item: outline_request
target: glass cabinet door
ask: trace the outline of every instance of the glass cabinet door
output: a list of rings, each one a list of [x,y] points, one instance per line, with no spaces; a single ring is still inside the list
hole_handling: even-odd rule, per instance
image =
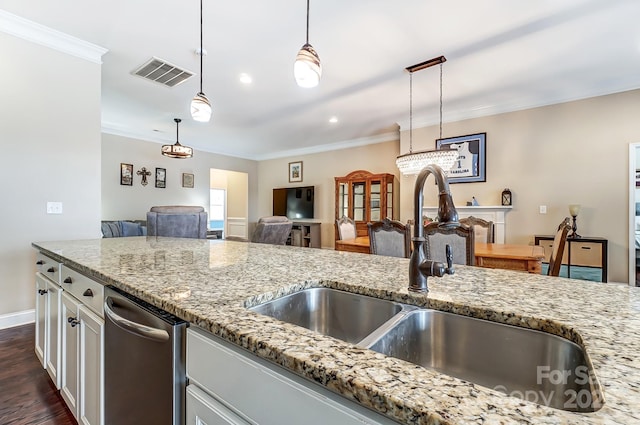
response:
[[[348,183],[339,183],[338,204],[339,202],[338,209],[338,218],[343,217],[341,216],[349,217],[349,204]]]
[[[353,183],[352,187],[353,191],[353,219],[356,221],[365,221],[365,206],[366,208],[365,199],[365,182],[359,182],[357,183]]]
[[[381,181],[372,181],[370,188],[370,221],[381,221]]]
[[[388,182],[387,185],[386,201],[387,217],[393,220],[393,182]]]

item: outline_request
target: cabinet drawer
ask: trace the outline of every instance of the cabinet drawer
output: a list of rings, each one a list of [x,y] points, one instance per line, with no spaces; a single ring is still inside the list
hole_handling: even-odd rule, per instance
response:
[[[36,270],[54,282],[60,285],[60,273],[62,264],[40,252],[36,252]]]
[[[84,304],[103,319],[104,286],[97,282],[68,267],[63,266],[61,276],[61,285],[63,289],[71,294],[83,304]]]
[[[581,266],[602,267],[602,244],[587,242],[571,242],[571,264],[577,266]]]

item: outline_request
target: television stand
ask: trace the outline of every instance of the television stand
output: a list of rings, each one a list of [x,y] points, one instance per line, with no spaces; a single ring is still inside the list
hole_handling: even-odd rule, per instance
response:
[[[317,222],[293,221],[291,233],[289,238],[287,241],[287,245],[312,248],[321,248],[321,223]]]

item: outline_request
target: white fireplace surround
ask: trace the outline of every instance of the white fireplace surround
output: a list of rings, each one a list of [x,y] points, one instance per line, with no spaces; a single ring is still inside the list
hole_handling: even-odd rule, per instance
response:
[[[506,239],[505,231],[506,227],[506,213],[512,209],[512,206],[455,206],[460,219],[471,216],[489,221],[493,221],[494,225],[494,236],[495,243],[504,244]],[[423,215],[432,218],[437,215],[437,207],[426,206],[428,207],[423,207]]]

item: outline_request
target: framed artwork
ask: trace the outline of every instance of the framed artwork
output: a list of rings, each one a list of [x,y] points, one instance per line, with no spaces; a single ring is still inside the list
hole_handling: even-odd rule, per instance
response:
[[[189,188],[194,188],[194,174],[190,173],[183,173],[182,176],[182,187]]]
[[[120,166],[120,183],[121,185],[125,185],[132,186],[133,184],[133,165],[131,164],[121,163]]]
[[[297,162],[290,162],[289,165],[289,182],[302,182],[303,180],[303,164],[302,160]]]
[[[640,170],[636,170],[635,176],[636,184],[637,187],[640,187]]]
[[[449,183],[486,182],[486,133],[480,133],[450,138],[436,139],[436,149],[456,149],[459,153],[459,157],[452,167],[447,173]]]
[[[155,171],[155,187],[158,188],[166,188],[166,169],[164,168],[156,168]]]

